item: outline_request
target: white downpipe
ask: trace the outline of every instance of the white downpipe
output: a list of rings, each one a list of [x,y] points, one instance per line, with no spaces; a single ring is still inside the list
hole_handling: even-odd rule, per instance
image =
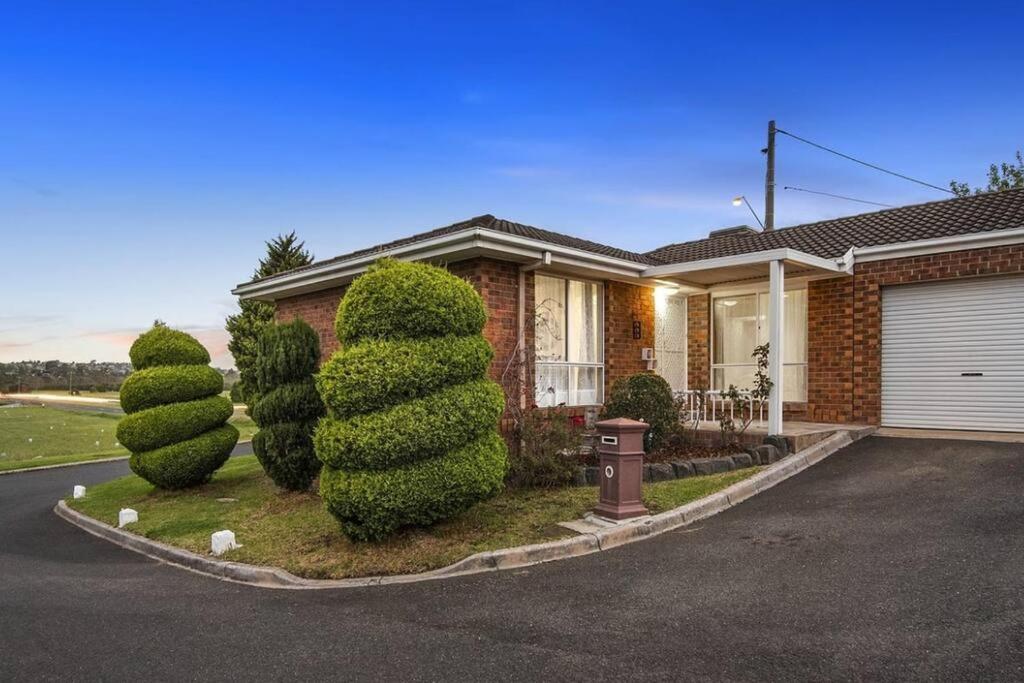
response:
[[[769,342],[768,375],[773,384],[769,398],[768,421],[768,435],[781,435],[783,428],[783,355],[784,345],[784,262],[780,260],[772,260],[769,265],[770,272],[769,291]]]

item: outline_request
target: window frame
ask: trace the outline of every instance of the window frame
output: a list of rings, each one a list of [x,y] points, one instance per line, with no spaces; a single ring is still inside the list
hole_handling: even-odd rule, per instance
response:
[[[715,304],[718,299],[753,296],[756,303],[756,314],[759,328],[762,315],[761,306],[761,295],[769,291],[767,285],[750,289],[736,290],[724,290],[711,292],[711,298],[709,310],[709,385],[713,391],[726,391],[729,387],[715,388],[715,370],[721,368],[732,368],[739,367],[756,368],[756,364],[752,358],[750,363],[715,363]],[[804,342],[804,360],[796,362],[783,362],[783,371],[788,367],[804,367],[803,399],[784,401],[788,403],[806,403],[809,392],[808,358],[809,352],[809,330],[808,326],[809,308],[803,322]],[[785,289],[784,293],[796,291],[803,291],[808,294],[808,288],[806,284]],[[767,326],[768,314],[766,310],[763,315]]]
[[[563,406],[568,407],[577,407],[604,404],[605,366],[605,284],[601,281],[550,272],[535,271],[534,289],[534,332],[533,355],[534,373],[533,384],[534,404],[544,408]],[[565,361],[539,360],[538,355],[538,348],[536,332],[536,317],[539,303],[536,299],[536,277],[544,277],[561,281],[563,286],[565,306],[563,323],[565,332],[563,342]],[[597,303],[595,328],[598,332],[595,356],[600,360],[592,362],[583,362],[569,361],[570,337],[573,333],[571,327],[570,282],[575,282],[593,285],[597,288]],[[537,400],[538,394],[538,378],[540,374],[537,370],[542,367],[563,368],[570,371],[575,368],[586,369],[593,368],[597,370],[595,391],[596,399],[594,403],[578,403],[569,401],[553,406],[541,406]]]

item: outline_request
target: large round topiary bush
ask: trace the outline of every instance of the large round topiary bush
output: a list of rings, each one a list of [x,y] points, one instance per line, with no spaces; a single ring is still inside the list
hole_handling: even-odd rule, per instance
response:
[[[319,342],[316,332],[301,319],[290,323],[268,326],[258,338],[254,368],[256,396],[252,404],[252,416],[260,430],[253,438],[254,452],[267,474],[279,487],[299,491],[308,489],[320,470],[321,464],[313,449],[312,435],[317,421],[325,412],[313,380],[319,360]]]
[[[316,453],[324,465],[319,488],[328,510],[340,521],[344,532],[355,540],[379,540],[403,526],[428,525],[458,513],[500,490],[507,468],[507,448],[496,428],[505,404],[500,386],[485,378],[494,352],[481,334],[487,317],[481,297],[467,282],[435,266],[384,260],[374,265],[351,285],[340,305],[335,327],[343,348],[323,365],[316,381],[329,415],[319,422],[314,438]]]
[[[196,339],[183,332],[158,324],[137,339],[129,350],[134,372],[123,382],[120,392],[121,405],[126,415],[117,425],[117,439],[131,452],[130,467],[136,474],[159,488],[180,489],[205,482],[228,458],[238,439],[238,430],[226,423],[233,413],[232,401],[219,395],[223,388],[223,378],[218,371],[208,366],[210,359],[208,352]]]

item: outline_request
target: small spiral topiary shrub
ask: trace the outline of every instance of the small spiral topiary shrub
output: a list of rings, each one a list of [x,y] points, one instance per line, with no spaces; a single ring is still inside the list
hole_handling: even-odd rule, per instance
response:
[[[459,513],[501,489],[508,465],[507,448],[496,428],[505,405],[501,387],[486,378],[494,352],[481,334],[487,317],[482,299],[470,284],[435,266],[384,260],[377,263],[351,285],[339,307],[335,328],[342,346],[322,368],[315,382],[329,414],[318,423],[314,438],[316,453],[324,465],[319,488],[327,509],[340,521],[343,531],[353,540],[378,540],[405,526],[425,526]]]
[[[120,393],[121,406],[126,415],[117,425],[117,438],[131,453],[130,466],[134,473],[161,489],[180,489],[205,482],[228,458],[239,437],[237,429],[226,423],[233,413],[232,401],[219,395],[223,388],[223,378],[218,371],[208,366],[210,359],[208,352],[196,339],[185,333],[158,324],[135,340],[130,350],[130,357],[135,371],[123,382]]]
[[[316,388],[313,377],[319,361],[319,342],[316,332],[301,319],[290,323],[268,326],[258,338],[254,372],[256,397],[252,402],[252,417],[261,430],[253,437],[254,452],[269,477],[281,488],[300,491],[308,489],[320,470],[321,464],[314,451],[312,437],[316,422],[324,413],[324,407]]]

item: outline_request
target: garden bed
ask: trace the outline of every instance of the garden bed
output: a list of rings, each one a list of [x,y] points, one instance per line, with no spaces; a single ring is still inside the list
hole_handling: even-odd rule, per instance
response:
[[[473,553],[575,536],[557,523],[580,518],[597,503],[596,487],[576,487],[507,491],[492,499],[480,503],[461,516],[425,530],[404,530],[383,543],[351,543],[341,532],[336,521],[325,510],[316,493],[284,493],[275,487],[252,456],[232,458],[206,485],[186,491],[158,491],[138,477],[129,476],[89,488],[86,498],[65,500],[71,508],[115,526],[119,509],[127,506],[138,511],[140,520],[126,528],[136,534],[203,554],[209,550],[210,534],[224,528],[233,530],[242,546],[221,559],[282,568],[301,577],[322,579],[423,572],[449,565]],[[756,467],[721,474],[644,484],[644,502],[652,513],[663,512],[714,493],[757,472]]]

